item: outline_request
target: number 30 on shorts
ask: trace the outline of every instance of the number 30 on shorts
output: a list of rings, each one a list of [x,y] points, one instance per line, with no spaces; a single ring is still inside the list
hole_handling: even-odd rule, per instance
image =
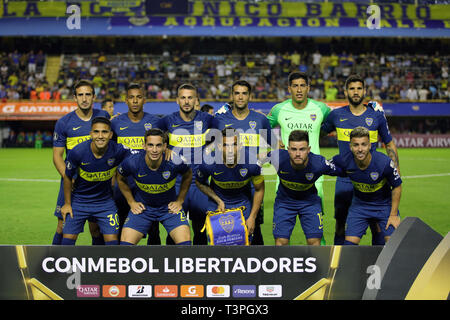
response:
[[[119,220],[118,215],[116,212],[115,214],[111,214],[107,216],[109,218],[109,222],[111,226],[116,228],[116,230],[119,229]]]

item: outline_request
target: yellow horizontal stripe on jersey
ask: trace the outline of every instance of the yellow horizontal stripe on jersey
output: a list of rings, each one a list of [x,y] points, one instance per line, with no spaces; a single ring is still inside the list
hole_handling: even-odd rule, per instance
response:
[[[76,146],[82,142],[92,139],[90,135],[85,135],[87,136],[69,137],[67,138],[66,143],[67,150],[71,150],[72,149]]]
[[[262,175],[258,175],[260,176],[254,176],[252,179],[253,184],[257,184],[255,185],[262,183],[264,180],[264,176]]]
[[[119,137],[117,138],[117,142],[131,149],[143,149],[144,141],[144,137],[140,136],[141,137]]]
[[[205,136],[206,138],[206,133],[193,135],[177,135],[169,133],[169,145],[176,147],[185,148],[200,147],[204,146],[206,141]]]
[[[242,146],[249,147],[258,147],[259,145],[260,138],[259,134],[245,133],[240,133],[240,142]]]
[[[309,184],[305,184],[296,182],[288,181],[280,178],[280,181],[285,187],[294,191],[305,191],[311,188],[314,184],[314,183]]]
[[[152,194],[157,194],[165,192],[169,190],[175,186],[176,179],[173,179],[167,183],[163,184],[147,184],[141,183],[135,180],[136,183],[139,188],[143,191]]]
[[[84,179],[84,180],[93,182],[106,181],[110,179],[114,176],[117,167],[115,167],[111,169],[110,170],[97,172],[92,172],[84,171],[84,170],[80,168],[79,171],[79,176]]]
[[[243,187],[249,183],[250,179],[250,178],[247,179],[243,181],[219,181],[215,179],[212,176],[212,179],[216,185],[223,189],[238,189]]]
[[[355,189],[361,192],[368,193],[376,192],[377,191],[383,187],[386,183],[387,181],[385,177],[383,180],[376,184],[369,184],[351,181]]]
[[[340,141],[345,141],[350,142],[350,134],[353,129],[343,128],[336,128],[337,136],[337,140]],[[369,131],[370,133],[370,142],[372,143],[376,143],[378,140],[378,131],[376,130],[374,131]]]

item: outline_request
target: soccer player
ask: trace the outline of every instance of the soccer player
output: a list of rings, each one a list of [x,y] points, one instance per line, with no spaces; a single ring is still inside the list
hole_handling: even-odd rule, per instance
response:
[[[60,188],[57,200],[56,208],[54,214],[58,220],[56,231],[52,242],[53,246],[61,244],[63,233],[63,218],[61,214],[61,208],[64,204],[64,197],[63,178],[65,174],[65,170],[66,166],[64,158],[64,153],[69,151],[81,142],[91,139],[90,133],[92,119],[99,116],[103,116],[109,119],[109,115],[106,111],[92,108],[95,97],[94,88],[91,82],[86,80],[81,80],[74,84],[73,92],[74,98],[77,104],[77,109],[60,118],[56,123],[54,131],[53,142],[53,162],[61,178]],[[103,237],[100,233],[97,224],[89,222],[89,226],[92,237],[92,244],[99,245],[104,244]]]
[[[145,91],[138,83],[130,83],[127,88],[127,92],[125,101],[128,107],[128,112],[118,116],[111,121],[112,125],[112,130],[117,138],[117,142],[131,149],[134,154],[144,149],[144,137],[147,130],[158,127],[160,117],[144,112],[145,96]],[[114,189],[114,197],[118,210],[119,220],[121,229],[123,225],[130,209],[126,200],[120,191],[117,183]],[[154,223],[148,237],[148,244],[153,244],[158,245],[162,243],[159,236],[159,223]],[[128,184],[132,191],[136,188],[134,181],[130,176]]]
[[[258,159],[265,157],[267,152],[267,145],[271,145],[271,128],[268,118],[263,114],[249,109],[248,105],[251,98],[252,90],[251,86],[246,80],[236,80],[231,87],[231,96],[233,108],[227,112],[216,115],[218,129],[222,130],[227,127],[232,127],[238,130],[243,153],[240,160],[250,163],[256,164]],[[252,245],[263,245],[264,243],[260,226],[263,222],[263,203],[256,219],[256,225]]]
[[[176,244],[191,245],[189,224],[182,206],[192,180],[192,172],[189,166],[182,161],[178,156],[173,155],[173,161],[164,159],[167,146],[166,135],[158,128],[147,130],[145,137],[144,152],[133,155],[125,160],[118,168],[117,180],[120,188],[130,207],[130,211],[122,230],[120,245],[136,245],[147,232],[153,221],[160,221]],[[134,179],[137,186],[134,196],[127,182],[128,175]],[[177,176],[181,176],[181,185],[177,196],[175,185]]]
[[[400,225],[399,206],[402,188],[401,187],[402,181],[399,173],[393,160],[385,154],[375,151],[371,151],[372,147],[370,139],[371,134],[368,128],[358,126],[350,132],[350,153],[342,154],[333,157],[333,161],[335,165],[342,168],[349,177],[353,185],[354,191],[353,199],[349,209],[346,222],[347,226],[345,232],[345,245],[355,245],[359,244],[360,240],[365,233],[370,221],[375,221],[379,228],[386,242],[394,231]]]
[[[276,169],[280,180],[274,204],[273,229],[273,233],[276,245],[288,245],[298,215],[303,230],[305,234],[308,245],[320,245],[323,235],[322,212],[322,205],[315,186],[315,181],[325,174],[335,176],[342,173],[334,165],[326,160],[323,156],[314,154],[310,150],[308,132],[301,130],[295,130],[290,133],[288,140],[288,150],[280,149],[272,151],[270,155],[271,163]]]
[[[239,158],[241,145],[240,141],[239,134],[234,128],[230,127],[222,130],[222,141],[216,144],[218,153],[215,163],[209,164],[204,163],[198,167],[196,174],[196,184],[201,191],[209,197],[208,204],[208,211],[223,211],[226,209],[238,208],[244,205],[245,209],[243,213],[250,238],[254,231],[255,227],[255,220],[264,197],[264,178],[261,173],[261,165],[257,164],[240,163]],[[254,193],[252,198],[250,184],[254,185]],[[211,177],[211,181],[208,186],[208,178]]]
[[[110,116],[110,118],[111,120],[121,114],[119,113],[115,115],[114,114],[114,100],[111,98],[107,98],[103,100],[101,104],[101,109],[107,111]]]
[[[175,153],[182,155],[195,173],[198,165],[202,162],[204,148],[206,144],[207,133],[210,128],[215,128],[216,126],[214,117],[207,113],[193,109],[198,95],[196,87],[190,84],[183,84],[178,87],[176,101],[179,106],[179,110],[162,118],[160,124],[160,128],[168,134],[169,138],[168,147]],[[194,234],[193,241],[193,245],[207,245],[207,239],[206,234],[201,232],[205,222],[207,197],[203,193],[199,191],[195,184],[194,179],[187,195],[183,206],[185,211],[189,213],[189,218],[192,222],[192,226]],[[177,181],[177,190],[179,187],[179,181]]]
[[[200,110],[200,111],[210,113],[208,114],[214,115],[214,107],[208,104],[203,104]]]
[[[339,154],[344,155],[351,152],[350,147],[350,134],[351,130],[359,126],[367,127],[370,133],[371,151],[376,150],[379,136],[384,144],[388,155],[394,162],[397,169],[399,168],[398,154],[396,146],[389,131],[387,121],[384,112],[374,110],[371,102],[366,106],[363,102],[366,93],[364,79],[357,75],[350,75],[345,82],[345,94],[348,100],[349,105],[332,110],[322,126],[322,130],[325,134],[336,130],[339,150]],[[351,204],[353,193],[353,187],[348,177],[338,177],[336,181],[334,202],[336,223],[334,245],[342,245],[344,241],[345,224],[349,208]],[[372,244],[377,245],[384,245],[384,238],[373,223],[371,224],[372,238]]]
[[[65,203],[61,209],[62,216],[64,221],[62,245],[74,245],[78,236],[82,232],[87,219],[95,220],[98,224],[106,245],[119,245],[119,226],[116,206],[112,197],[112,188],[111,181],[116,172],[117,166],[130,154],[129,150],[111,140],[112,134],[110,120],[104,117],[97,117],[92,120],[92,125],[90,133],[91,140],[80,143],[68,153],[64,181],[64,195]]]
[[[321,125],[327,117],[331,110],[325,103],[308,98],[310,87],[310,78],[306,73],[300,72],[292,72],[288,77],[288,90],[292,97],[274,106],[267,116],[270,122],[272,128],[279,126],[281,131],[281,147],[284,148],[288,143],[289,134],[294,130],[303,130],[308,132],[311,152],[318,155],[320,154],[319,142]],[[323,199],[323,177],[320,177],[315,183],[320,198]]]

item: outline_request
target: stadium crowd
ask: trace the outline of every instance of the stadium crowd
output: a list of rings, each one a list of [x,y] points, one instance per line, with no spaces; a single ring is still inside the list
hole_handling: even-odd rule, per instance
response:
[[[165,42],[158,49],[153,44],[146,52],[141,49],[146,44],[137,42],[135,54],[124,50],[128,43],[125,39],[111,46],[99,46],[102,51],[88,53],[74,48],[67,53],[62,53],[62,65],[56,82],[52,84],[47,81],[45,73],[45,52],[20,52],[16,51],[0,53],[0,101],[27,99],[36,100],[70,100],[70,88],[77,79],[91,79],[95,85],[97,98],[102,99],[109,95],[123,102],[126,84],[132,81],[141,83],[147,90],[148,98],[161,100],[174,99],[177,83],[190,82],[198,86],[200,99],[228,100],[230,86],[234,79],[246,79],[254,88],[254,99],[281,101],[288,96],[286,78],[290,72],[296,70],[306,72],[312,76],[310,98],[327,101],[345,99],[343,89],[345,78],[354,73],[364,75],[368,89],[367,96],[374,100],[387,101],[416,101],[441,100],[450,101],[450,88],[448,84],[448,64],[450,56],[440,54],[441,47],[430,45],[427,51],[410,51],[407,46],[402,49],[390,52],[380,44],[376,44],[373,51],[360,49],[356,53],[350,45],[336,42],[323,46],[306,41],[287,45],[288,50],[269,45],[261,40],[205,40],[194,40],[186,45],[174,42]],[[356,47],[364,48],[363,42],[357,42]],[[240,48],[230,52],[227,48]]]

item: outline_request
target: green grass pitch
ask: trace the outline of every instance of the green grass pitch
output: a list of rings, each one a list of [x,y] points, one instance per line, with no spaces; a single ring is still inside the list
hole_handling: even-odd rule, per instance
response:
[[[59,186],[59,177],[52,163],[52,149],[0,149],[0,244],[46,245],[51,244],[57,221],[53,215]],[[450,231],[450,223],[448,189],[450,185],[450,149],[399,149],[400,166],[403,183],[403,191],[400,206],[400,213],[403,218],[409,216],[418,217],[437,232],[444,236]],[[333,203],[335,178],[326,176],[324,183],[324,233],[327,244],[333,244],[334,230],[335,225]],[[273,205],[275,194],[275,175],[266,175],[265,211],[262,229],[265,245],[273,245],[272,226]],[[306,244],[305,238],[298,221],[291,239],[291,245],[302,245]],[[87,225],[85,231],[78,237],[77,245],[89,245],[91,241]],[[331,149],[323,148],[322,153],[325,157],[329,158],[337,153],[337,149]],[[370,230],[360,243],[368,246],[371,242]],[[161,236],[165,241],[165,231],[161,225]],[[142,240],[139,244],[145,244],[146,240]]]

